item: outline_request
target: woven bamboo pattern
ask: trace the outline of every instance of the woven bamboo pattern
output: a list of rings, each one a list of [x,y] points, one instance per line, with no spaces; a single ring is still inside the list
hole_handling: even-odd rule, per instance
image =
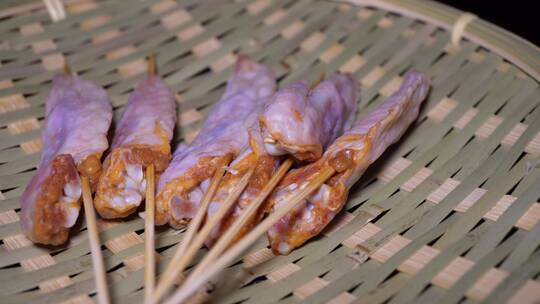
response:
[[[354,74],[362,88],[359,116],[379,104],[398,87],[403,74],[411,67],[427,73],[433,79],[433,89],[417,120],[405,136],[369,169],[352,191],[347,206],[324,233],[287,256],[273,256],[262,237],[245,255],[210,284],[211,292],[198,297],[220,303],[293,303],[303,301],[310,303],[477,303],[540,303],[540,91],[536,77],[540,50],[517,39],[516,48],[528,50],[510,56],[467,38],[456,47],[450,46],[450,32],[441,24],[419,16],[442,6],[423,1],[417,16],[397,13],[381,8],[329,1],[257,0],[233,1],[160,0],[150,1],[77,0],[64,2],[67,18],[53,23],[41,1],[1,1],[0,11],[0,303],[90,303],[96,300],[87,230],[82,215],[66,247],[36,247],[22,235],[19,222],[19,197],[38,164],[41,147],[40,131],[44,114],[44,101],[52,79],[67,58],[73,71],[107,89],[118,117],[130,91],[146,70],[146,56],[156,53],[159,72],[177,94],[179,118],[174,142],[193,139],[213,103],[217,101],[231,72],[237,54],[244,53],[272,66],[282,85],[300,79],[314,81],[337,70]],[[98,220],[111,297],[114,303],[138,303],[143,301],[144,223],[137,215],[121,221]],[[159,226],[156,230],[157,273],[163,271],[182,237],[182,232]],[[491,44],[517,38],[502,32]],[[477,34],[487,30],[474,20],[470,26]],[[460,13],[451,9],[446,24]]]

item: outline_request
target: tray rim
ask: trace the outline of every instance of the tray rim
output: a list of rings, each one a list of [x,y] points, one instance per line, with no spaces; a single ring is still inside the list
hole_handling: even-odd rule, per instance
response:
[[[462,36],[502,57],[522,70],[536,81],[540,83],[540,47],[525,39],[499,26],[478,17],[470,22],[465,28]],[[333,0],[343,3],[377,8],[435,25],[451,32],[454,25],[459,18],[465,14],[470,13],[436,1],[408,0]],[[520,54],[518,51],[524,51]]]

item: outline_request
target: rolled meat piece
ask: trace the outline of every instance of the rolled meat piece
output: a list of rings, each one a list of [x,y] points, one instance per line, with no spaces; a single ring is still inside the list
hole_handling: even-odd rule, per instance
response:
[[[269,99],[255,123],[246,122],[251,125],[250,132],[250,147],[246,148],[232,163],[230,172],[225,175],[208,209],[207,218],[211,218],[214,213],[218,210],[238,182],[251,168],[255,168],[246,188],[237,202],[220,224],[215,227],[206,242],[209,247],[226,231],[261,192],[279,167],[280,159],[279,155],[290,154],[301,160],[315,160],[321,156],[323,149],[352,125],[356,113],[358,89],[356,80],[348,74],[335,73],[326,80],[320,83],[311,90],[306,81],[300,81],[280,90]],[[266,209],[264,205],[257,212],[235,237],[233,243],[240,239],[262,220]]]
[[[356,182],[367,168],[371,164],[384,152],[386,148],[397,141],[404,133],[408,127],[417,117],[421,103],[427,96],[430,86],[430,81],[425,75],[412,71],[406,74],[400,88],[389,99],[358,122],[349,130],[332,144],[318,161],[290,172],[286,176],[270,197],[269,203],[275,210],[287,202],[287,199],[302,189],[325,168],[331,167],[337,172],[301,203],[273,226],[268,232],[268,236],[273,252],[277,254],[287,254],[321,232],[326,226],[345,205],[349,190]]]
[[[74,75],[65,74],[56,76],[53,80],[52,87],[46,99],[45,113],[46,117],[42,133],[43,149],[39,166],[35,174],[26,188],[21,198],[21,223],[23,231],[28,238],[36,243],[55,245],[59,245],[67,241],[70,227],[74,225],[78,217],[80,208],[81,184],[79,173],[88,178],[92,186],[95,186],[101,172],[101,156],[108,147],[107,133],[112,119],[112,107],[105,91],[101,88]]]
[[[272,155],[279,155],[290,154],[301,161],[313,161],[321,157],[322,153],[330,143],[353,124],[357,106],[357,83],[351,75],[347,74],[335,73],[326,80],[321,82],[311,91],[306,81],[300,81],[291,85],[275,94],[265,110],[259,118],[259,122],[266,151]]]
[[[134,91],[130,96],[115,130],[111,151],[104,161],[104,171],[99,181],[94,201],[94,205],[99,214],[105,218],[117,218],[126,217],[137,209],[141,202],[146,190],[146,180],[143,172],[148,165],[154,164],[157,177],[165,170],[171,158],[171,151],[170,142],[172,138],[177,115],[175,97],[163,79],[151,72],[140,81]]]
[[[270,180],[278,168],[280,163],[281,157],[268,154],[264,148],[260,132],[255,130],[257,125],[256,117],[260,112],[252,116],[253,120],[247,120],[254,122],[248,128],[250,135],[250,145],[244,148],[243,150],[230,165],[228,171],[223,178],[207,210],[207,219],[210,219],[222,205],[243,176],[253,169],[253,173],[248,182],[246,187],[240,196],[237,202],[223,219],[211,232],[205,242],[206,246],[211,247],[224,232],[228,229],[259,194]],[[261,220],[264,215],[264,207],[261,207],[243,227],[236,235],[232,243],[240,239],[256,225]]]
[[[268,67],[259,64],[245,56],[240,56],[237,62],[233,78],[229,80],[224,94],[209,115],[197,137],[188,145],[181,145],[174,154],[173,159],[167,169],[160,177],[157,188],[156,205],[156,224],[160,225],[168,222],[172,227],[177,228],[183,227],[195,214],[199,206],[200,201],[217,167],[227,158],[234,158],[249,146],[249,138],[245,120],[275,91],[276,83],[274,74]]]

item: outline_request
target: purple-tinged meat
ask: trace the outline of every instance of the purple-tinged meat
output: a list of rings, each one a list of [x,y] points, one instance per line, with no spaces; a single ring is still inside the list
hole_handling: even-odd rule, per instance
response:
[[[357,83],[349,74],[336,73],[310,90],[306,81],[300,81],[291,85],[275,94],[262,115],[259,118],[264,145],[268,153],[272,155],[278,155],[291,154],[299,160],[312,161],[318,159],[329,144],[352,125],[357,107]]]
[[[291,251],[322,231],[326,226],[345,205],[349,190],[367,168],[371,164],[385,151],[387,147],[396,142],[404,133],[410,124],[417,118],[420,105],[426,97],[430,87],[430,80],[425,76],[416,72],[408,72],[399,90],[392,95],[386,102],[367,115],[335,141],[318,161],[288,173],[272,195],[269,202],[275,210],[287,202],[287,198],[304,188],[323,168],[332,167],[337,173],[303,202],[286,215],[269,230],[268,235],[272,250],[277,254],[287,254]]]
[[[136,210],[145,194],[146,188],[146,182],[144,171],[147,166],[154,164],[157,176],[165,170],[171,158],[170,142],[172,138],[177,115],[176,110],[176,103],[174,95],[165,82],[157,75],[149,74],[140,82],[130,96],[116,128],[112,145],[112,150],[104,162],[104,172],[99,182],[94,203],[96,209],[103,218],[118,218],[127,216]]]
[[[251,146],[239,155],[230,166],[232,170],[225,175],[208,209],[207,218],[211,217],[221,206],[240,179],[251,169],[255,168],[254,172],[244,191],[237,202],[229,213],[211,233],[206,243],[209,247],[228,229],[261,192],[277,170],[280,162],[280,155],[291,154],[301,160],[315,160],[320,157],[324,148],[352,125],[356,110],[358,89],[355,80],[349,75],[336,73],[311,90],[306,81],[300,81],[280,90],[269,99],[258,119],[259,123],[253,124],[250,134]],[[266,207],[262,205],[257,212],[248,222],[236,236],[234,241],[238,240],[260,222],[264,214]]]
[[[156,224],[164,224],[168,221],[171,226],[178,228],[183,226],[193,217],[199,206],[200,201],[209,184],[210,180],[219,164],[229,157],[234,158],[247,148],[249,144],[248,126],[249,128],[248,117],[261,106],[269,96],[274,93],[276,86],[275,76],[269,68],[259,64],[244,56],[240,56],[237,62],[233,78],[228,83],[224,94],[209,115],[197,137],[188,145],[181,145],[173,155],[173,159],[167,169],[160,177],[157,189],[156,204]]]
[[[94,84],[72,75],[59,75],[54,78],[51,90],[46,100],[46,118],[42,134],[43,150],[40,163],[38,169],[22,195],[21,202],[21,223],[24,232],[31,241],[38,243],[56,245],[64,243],[68,239],[69,229],[77,220],[80,208],[81,185],[79,175],[87,176],[94,188],[101,172],[101,164],[100,160],[103,152],[108,148],[107,134],[112,118],[112,108],[105,91]]]

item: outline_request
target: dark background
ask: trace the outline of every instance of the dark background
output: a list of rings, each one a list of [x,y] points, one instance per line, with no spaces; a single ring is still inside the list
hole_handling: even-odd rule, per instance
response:
[[[539,3],[535,0],[504,0],[500,1],[496,0],[465,0],[461,1],[451,0],[438,0],[438,1],[457,8],[463,11],[467,11],[476,15],[480,18],[490,22],[528,40],[538,46],[540,45],[540,10],[534,8],[535,4]]]

